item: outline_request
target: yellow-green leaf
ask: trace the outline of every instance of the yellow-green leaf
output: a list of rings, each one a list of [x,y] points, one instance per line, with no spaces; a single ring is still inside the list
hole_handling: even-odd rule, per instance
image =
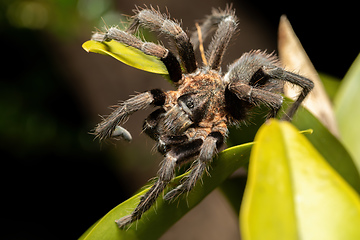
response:
[[[303,135],[289,123],[272,120],[261,127],[255,139],[255,143],[250,158],[248,182],[245,191],[240,214],[240,227],[243,239],[247,240],[262,239],[270,240],[274,239],[279,240],[284,239],[288,240],[297,239],[307,240],[312,239],[325,239],[329,240],[336,239],[360,239],[360,200],[358,195],[349,185],[323,158]]]
[[[360,121],[360,108],[359,106],[360,100],[360,53],[345,76],[341,83],[334,100],[335,104],[335,112],[340,132],[341,139],[344,145],[352,156],[358,168],[358,171],[360,171],[360,129],[358,125]]]
[[[145,54],[139,50],[130,46],[121,43],[113,40],[104,42],[100,42],[92,40],[89,40],[82,45],[83,49],[88,52],[92,52],[110,56],[130,66],[146,71],[157,74],[168,75],[168,71],[163,63],[159,58]]]
[[[214,159],[208,174],[204,174],[202,180],[198,182],[192,191],[188,194],[186,194],[177,201],[172,203],[165,202],[160,196],[156,203],[144,214],[140,220],[135,223],[127,230],[118,229],[115,220],[127,215],[131,213],[139,202],[140,198],[149,188],[147,188],[114,208],[96,223],[81,236],[79,240],[93,240],[104,239],[108,240],[133,239],[157,239],[171,226],[201,201],[206,196],[219,185],[238,168],[247,164],[249,158],[252,142],[227,149],[219,153],[218,157]],[[185,174],[174,179],[171,185],[174,187],[184,176]]]

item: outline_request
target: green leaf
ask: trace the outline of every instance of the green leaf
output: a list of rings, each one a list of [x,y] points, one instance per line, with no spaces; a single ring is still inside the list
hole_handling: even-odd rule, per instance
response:
[[[308,111],[301,107],[298,112],[293,119],[292,123],[299,129],[313,129],[313,134],[306,134],[305,136],[317,150],[334,169],[360,194],[360,176],[353,159],[345,148],[339,140],[331,134],[327,128],[323,126],[321,122],[316,118]]]
[[[100,42],[92,40],[89,40],[82,45],[83,49],[88,52],[92,52],[110,56],[130,66],[146,71],[157,74],[168,75],[168,71],[163,63],[159,58],[145,54],[139,50],[130,46],[121,43],[113,40],[104,42]]]
[[[142,191],[114,208],[88,230],[80,237],[81,240],[100,239],[114,240],[117,239],[157,239],[169,228],[177,221],[200,202],[204,198],[238,168],[247,164],[252,143],[249,143],[227,149],[219,153],[218,157],[214,159],[209,170],[210,177],[205,173],[203,178],[187,196],[183,196],[177,201],[173,203],[164,202],[161,197],[157,200],[156,204],[145,213],[140,220],[135,223],[127,230],[118,229],[115,220],[131,213],[138,203],[140,198],[149,188]],[[172,183],[172,188],[187,173],[174,179]]]
[[[239,213],[245,187],[246,186],[247,176],[246,174],[241,174],[241,175],[236,173],[237,176],[232,176],[225,181],[221,184],[220,189],[223,195],[225,196],[233,210],[236,215]]]
[[[347,148],[354,159],[359,171],[360,169],[360,129],[358,126],[360,122],[360,109],[359,105],[360,101],[360,54],[350,68],[343,80],[337,93],[334,101],[335,103],[335,112],[341,136],[341,139],[345,146]]]
[[[304,136],[294,127],[290,123],[272,120],[262,126],[256,136],[250,159],[248,179],[240,214],[240,227],[243,239],[247,240],[262,239],[272,240],[319,239],[360,239],[360,200],[358,195],[324,159]]]
[[[319,71],[319,76],[323,84],[327,94],[332,101],[333,101],[335,97],[341,83],[340,79],[337,78],[333,76],[324,73],[320,73]]]
[[[294,117],[292,122],[298,129],[302,130],[313,129],[313,134],[306,134],[305,136],[311,143],[337,172],[355,189],[360,193],[360,176],[353,159],[339,140],[331,134],[327,128],[305,108],[300,107]],[[259,114],[253,116],[249,125],[241,125],[239,129],[232,128],[230,131],[229,138],[227,142],[231,144],[241,144],[248,141],[254,141],[254,137],[259,128],[265,120],[265,114]],[[284,102],[285,109],[280,110],[280,112],[285,112],[287,107],[293,103],[288,99]],[[262,108],[261,111],[266,111],[266,108]]]

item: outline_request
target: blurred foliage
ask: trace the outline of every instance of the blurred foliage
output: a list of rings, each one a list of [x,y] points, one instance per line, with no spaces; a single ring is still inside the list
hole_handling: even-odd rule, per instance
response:
[[[117,180],[122,177],[115,174],[115,170],[108,166],[114,158],[108,151],[100,151],[100,146],[89,133],[94,124],[80,102],[78,93],[69,85],[72,75],[64,72],[57,55],[56,44],[65,44],[81,36],[85,32],[88,37],[94,26],[103,25],[101,16],[110,24],[119,23],[119,13],[115,13],[112,1],[32,0],[0,0],[0,30],[3,61],[0,82],[0,148],[2,167],[0,177],[2,184],[3,201],[0,218],[3,230],[0,234],[1,239],[48,239],[51,234],[53,239],[76,239],[93,222],[101,216],[103,212],[123,199],[126,194]],[[100,194],[91,200],[84,201],[82,196],[91,191],[97,193],[106,191],[110,188],[118,188],[117,192],[112,192],[108,199],[102,200]],[[54,234],[57,224],[66,221],[67,225],[64,230]],[[96,201],[101,207],[94,208]],[[26,225],[20,222],[26,220]]]
[[[119,24],[123,16],[116,11],[115,12],[114,1],[110,0],[104,0],[100,1],[94,0],[79,0],[77,1],[69,0],[3,0],[0,3],[0,19],[2,27],[7,24],[13,27],[21,29],[40,30],[45,30],[55,35],[61,39],[67,39],[85,31],[89,32],[89,28],[93,26],[103,26],[103,19],[108,25]]]
[[[325,73],[319,73],[319,76],[329,97],[331,101],[333,101],[336,95],[336,94],[341,82],[341,80],[335,77]]]
[[[335,104],[335,111],[343,143],[347,148],[347,149],[352,156],[357,166],[360,172],[360,129],[357,125],[359,124],[360,118],[360,109],[359,105],[360,101],[360,93],[359,95],[360,87],[360,53],[345,76],[339,88],[334,100]]]
[[[7,70],[3,74],[0,83],[0,107],[2,111],[0,118],[0,138],[7,146],[6,151],[26,157],[29,153],[34,152],[44,153],[55,148],[62,151],[85,150],[93,149],[94,145],[89,140],[91,136],[83,135],[89,130],[89,125],[84,125],[84,113],[80,111],[81,107],[78,103],[77,96],[72,92],[64,79],[66,77],[56,66],[52,53],[48,52],[48,48],[43,35],[39,34],[41,30],[48,31],[59,36],[75,36],[77,30],[80,26],[80,12],[77,7],[82,2],[70,1],[8,1],[4,0],[0,2],[1,20],[1,33],[8,38],[2,38],[2,46],[15,46],[11,48],[7,47],[2,49],[2,53],[7,57],[5,64]],[[91,14],[88,9],[87,15]]]
[[[83,133],[87,132],[86,127],[90,126],[81,125],[85,122],[83,112],[79,112],[80,107],[76,98],[69,90],[67,85],[63,80],[64,76],[54,68],[51,61],[48,61],[51,57],[46,53],[37,36],[26,33],[26,41],[19,42],[17,46],[27,58],[21,61],[15,60],[17,64],[22,63],[22,67],[21,71],[11,71],[3,74],[3,79],[0,83],[0,108],[2,112],[0,119],[0,137],[2,142],[7,145],[6,150],[15,154],[19,154],[23,157],[29,156],[31,152],[43,153],[57,149],[62,151],[66,150],[71,151],[78,149],[79,151],[92,149],[94,146],[85,139]],[[28,59],[34,59],[38,60],[28,63]]]

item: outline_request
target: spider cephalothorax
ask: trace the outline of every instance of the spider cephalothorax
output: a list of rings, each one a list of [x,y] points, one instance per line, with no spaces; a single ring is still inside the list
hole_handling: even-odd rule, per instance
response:
[[[131,214],[116,221],[119,227],[123,227],[132,222],[141,218],[142,214],[151,207],[159,195],[173,178],[175,168],[186,162],[193,161],[189,174],[179,185],[164,196],[165,200],[171,200],[183,193],[191,190],[203,173],[215,154],[226,138],[228,130],[227,126],[246,120],[249,112],[253,107],[263,104],[270,108],[268,117],[275,117],[283,102],[281,94],[284,81],[300,86],[303,90],[285,115],[284,120],[290,120],[301,103],[313,87],[313,82],[305,77],[284,70],[275,56],[261,51],[252,51],[244,54],[228,67],[228,71],[224,74],[219,70],[223,55],[232,36],[236,32],[237,22],[234,10],[228,7],[224,10],[213,10],[211,15],[207,16],[203,22],[193,34],[191,38],[183,31],[178,22],[152,8],[137,9],[131,25],[124,32],[115,27],[108,28],[105,33],[95,33],[91,39],[98,41],[105,41],[114,40],[138,49],[145,53],[159,58],[167,68],[171,80],[177,89],[173,91],[164,91],[160,89],[154,89],[137,95],[123,102],[105,119],[96,127],[95,133],[101,140],[120,136],[129,140],[132,136],[121,126],[133,112],[152,106],[159,107],[145,119],[143,127],[144,132],[157,142],[158,149],[164,156],[156,181],[149,191],[142,197],[139,204]],[[140,26],[162,33],[173,40],[177,50],[178,58],[170,51],[161,45],[143,41],[133,35]],[[214,30],[214,35],[203,58],[203,65],[199,66],[195,59],[194,48],[202,44],[202,40]]]

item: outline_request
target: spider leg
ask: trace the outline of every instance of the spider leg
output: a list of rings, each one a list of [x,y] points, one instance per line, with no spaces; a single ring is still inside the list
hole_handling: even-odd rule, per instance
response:
[[[150,105],[161,106],[165,103],[166,97],[165,93],[159,89],[155,89],[139,94],[131,98],[120,104],[109,116],[96,126],[95,131],[95,135],[101,140],[112,137],[114,133],[117,135],[115,131],[117,126],[124,123],[130,115],[139,110],[145,109]]]
[[[223,134],[218,131],[214,131],[209,134],[205,139],[201,147],[198,159],[194,163],[191,171],[182,184],[167,193],[164,197],[165,200],[169,201],[174,199],[181,194],[185,192],[189,192],[195,185],[206,169],[208,165],[211,161],[217,150],[222,144],[224,140]]]
[[[283,103],[283,97],[280,95],[269,91],[263,90],[241,82],[233,82],[228,85],[228,89],[237,96],[237,98],[241,100],[249,103],[253,105],[258,105],[262,103],[267,105],[272,110],[268,116],[268,118],[272,118],[276,116]]]
[[[314,87],[314,83],[310,80],[304,77],[291,72],[285,70],[279,67],[273,68],[266,68],[264,67],[263,69],[266,74],[271,78],[286,81],[299,86],[303,89],[302,90],[300,94],[296,100],[290,107],[287,111],[287,113],[281,118],[284,120],[290,121],[298,108],[302,102],[308,94],[313,88]]]
[[[119,137],[127,141],[131,141],[132,140],[132,136],[131,135],[125,128],[118,126],[116,126],[116,127],[112,134],[112,137]]]
[[[92,40],[103,42],[104,41],[114,40],[127,45],[135,48],[139,50],[148,55],[154,56],[159,58],[163,62],[169,73],[170,79],[174,82],[178,82],[182,78],[182,74],[181,67],[174,54],[170,51],[164,47],[151,42],[144,42],[132,35],[115,27],[108,28],[106,33],[96,33],[92,36]]]
[[[211,15],[207,15],[200,26],[202,38],[203,42],[209,35],[209,34],[216,30],[216,29],[223,19],[230,15],[233,10],[231,10],[231,7],[227,7],[224,11],[220,9],[216,9],[214,8],[213,7]],[[195,50],[197,48],[199,44],[199,40],[198,31],[194,31],[191,36],[191,42],[193,45]]]
[[[211,69],[219,70],[221,62],[222,62],[222,58],[233,34],[235,33],[237,25],[237,19],[235,15],[235,11],[228,7],[225,11],[218,11],[214,10],[213,15],[209,17],[204,23],[202,27],[202,31],[204,30],[205,37],[208,34],[205,32],[210,30],[209,25],[216,24],[219,20],[218,27],[215,33],[213,38],[209,45],[208,49],[206,53],[208,61],[208,65],[209,65]]]
[[[132,17],[134,19],[132,23],[127,30],[129,33],[133,33],[141,26],[160,32],[174,39],[180,58],[187,72],[190,73],[194,72],[197,68],[195,56],[193,47],[188,36],[181,27],[180,24],[172,20],[167,16],[162,14],[158,11],[153,8],[148,9],[141,9],[136,11],[136,15]]]
[[[203,144],[203,140],[199,139],[194,140],[178,146],[172,149],[167,154],[166,152],[165,158],[158,173],[158,178],[154,185],[141,197],[140,202],[133,212],[129,215],[122,218],[116,221],[117,225],[122,228],[131,223],[141,218],[144,212],[148,210],[155,202],[157,198],[173,178],[174,176],[174,170],[176,166],[181,164],[184,161],[195,155],[199,154],[200,148]]]

